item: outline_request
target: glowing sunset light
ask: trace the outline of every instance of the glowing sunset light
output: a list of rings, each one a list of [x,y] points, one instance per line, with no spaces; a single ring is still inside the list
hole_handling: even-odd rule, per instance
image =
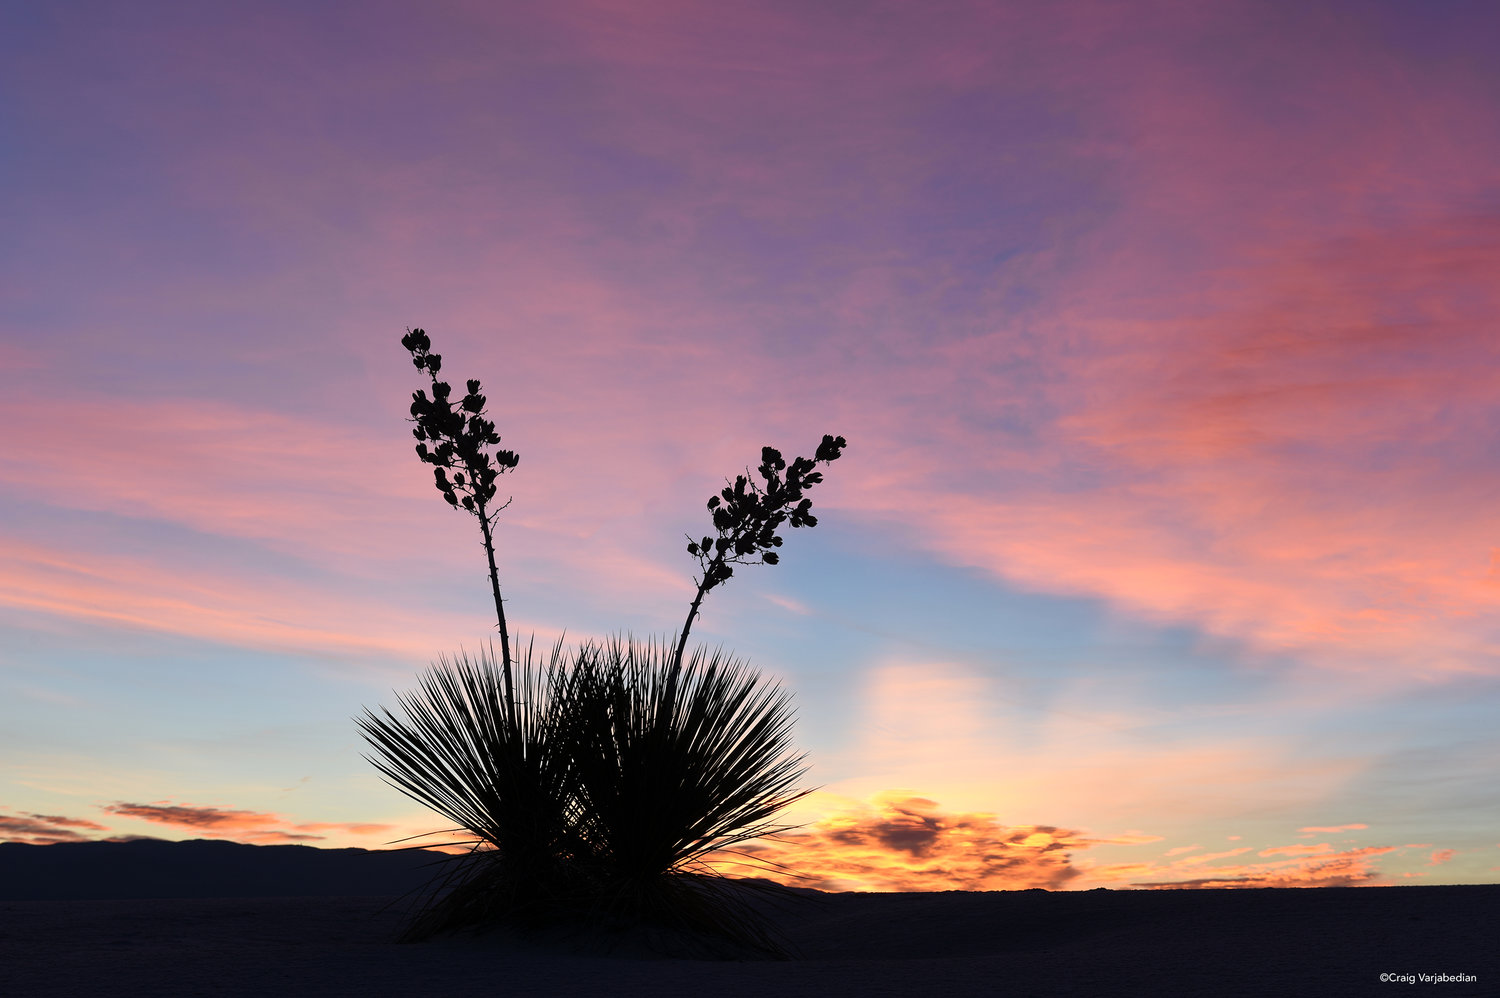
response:
[[[784,815],[794,829],[715,860],[723,869],[834,891],[1158,889],[1495,883],[1500,680],[1500,69],[1492,53],[1500,7],[1344,0],[1308,3],[894,5],[608,3],[380,5],[114,5],[31,4],[0,33],[7,125],[0,347],[0,840],[41,844],[149,836],[374,848],[448,825],[381,782],[352,720],[439,658],[500,643],[477,531],[433,496],[433,473],[412,454],[411,393],[426,384],[399,343],[408,326],[428,329],[452,368],[485,381],[489,415],[521,460],[500,484],[494,548],[513,643],[671,635],[689,608],[705,499],[769,445],[804,448],[832,429],[848,448],[818,493],[818,529],[796,532],[775,566],[740,572],[705,604],[690,639],[745,659],[791,692],[813,792]]]

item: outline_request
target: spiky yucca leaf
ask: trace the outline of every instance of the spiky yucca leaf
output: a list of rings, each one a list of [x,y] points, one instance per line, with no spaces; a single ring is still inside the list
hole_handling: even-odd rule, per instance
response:
[[[399,790],[472,834],[474,850],[437,882],[427,910],[407,934],[414,939],[439,930],[503,918],[526,921],[544,917],[568,878],[568,863],[576,849],[572,763],[574,736],[569,735],[569,698],[564,691],[570,673],[559,639],[546,663],[538,661],[530,644],[515,670],[516,723],[509,722],[507,690],[492,653],[475,664],[465,656],[451,663],[444,659],[420,678],[417,692],[396,695],[404,718],[382,707],[379,715],[367,709],[356,721],[377,755],[366,758]]]
[[[765,949],[778,949],[746,901],[745,890],[777,891],[756,882],[735,881],[733,887],[702,860],[711,852],[784,829],[770,822],[774,815],[809,792],[794,787],[806,771],[802,757],[790,754],[790,695],[738,661],[699,649],[677,670],[672,643],[613,639],[575,672],[574,680],[589,694],[577,697],[582,734],[575,763],[579,829],[599,891],[598,906],[610,914],[712,932]]]

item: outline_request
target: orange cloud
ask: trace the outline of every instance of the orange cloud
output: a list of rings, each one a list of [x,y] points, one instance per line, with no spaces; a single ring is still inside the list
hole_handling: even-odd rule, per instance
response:
[[[189,829],[211,838],[221,838],[254,843],[295,843],[319,841],[327,837],[322,832],[336,832],[355,835],[373,835],[387,832],[394,826],[368,823],[296,823],[276,814],[158,802],[150,804],[138,804],[121,802],[103,807],[106,812],[173,827]]]
[[[718,863],[725,871],[830,891],[901,891],[1062,889],[1080,875],[1071,863],[1071,851],[1096,844],[1077,832],[1046,825],[1002,826],[988,813],[945,813],[930,799],[894,795],[823,818],[807,829],[746,844],[742,850],[752,866],[736,868],[724,859]]]
[[[1452,849],[1441,849],[1433,852],[1430,857],[1428,865],[1435,866],[1446,863],[1453,859],[1457,852]]]
[[[1137,833],[1106,838],[1049,825],[1002,826],[990,813],[947,812],[931,799],[906,794],[888,793],[829,814],[801,830],[745,844],[737,857],[719,857],[715,865],[733,876],[762,876],[785,883],[833,891],[898,891],[1076,889],[1104,886],[1153,888],[1355,886],[1382,882],[1375,861],[1397,847],[1375,846],[1336,851],[1326,844],[1272,846],[1259,851],[1259,861],[1224,862],[1255,852],[1250,846],[1193,855],[1198,846],[1173,847],[1162,852],[1162,859],[1102,864],[1078,856],[1082,851],[1102,845],[1145,845],[1162,839]]]

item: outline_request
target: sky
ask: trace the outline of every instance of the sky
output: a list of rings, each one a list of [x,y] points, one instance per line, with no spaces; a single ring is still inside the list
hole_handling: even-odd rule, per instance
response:
[[[136,836],[377,848],[445,824],[380,781],[352,718],[393,698],[434,662],[487,649],[495,615],[477,523],[444,503],[414,452],[407,406],[426,380],[399,342],[409,326],[426,329],[454,385],[475,377],[517,469],[502,478],[496,554],[512,632],[538,644],[677,631],[695,590],[687,539],[710,529],[704,501],[771,447],[810,457],[825,432],[849,442],[812,494],[817,527],[788,531],[780,565],[745,568],[707,597],[692,637],[744,659],[792,692],[811,793],[788,816],[799,832],[752,848],[828,889],[907,890],[1500,882],[1500,519],[1500,67],[1492,57],[1500,8],[1460,2],[693,3],[82,3],[0,7],[0,838],[36,843]]]

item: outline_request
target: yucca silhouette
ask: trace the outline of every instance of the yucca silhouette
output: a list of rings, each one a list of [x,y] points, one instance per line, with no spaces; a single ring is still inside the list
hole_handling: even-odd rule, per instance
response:
[[[560,640],[544,663],[527,651],[515,665],[517,727],[509,728],[503,674],[491,658],[445,662],[425,674],[416,693],[397,696],[401,713],[367,711],[357,721],[376,754],[370,759],[393,785],[469,833],[472,849],[436,881],[404,938],[419,939],[444,930],[498,923],[527,929],[576,924],[615,928],[650,925],[776,953],[781,947],[748,897],[783,900],[788,892],[762,881],[730,881],[704,861],[709,854],[782,829],[770,819],[808,791],[795,789],[806,768],[790,750],[791,713],[789,695],[742,663],[699,649],[677,670],[671,644],[614,639],[601,647],[584,643],[567,659]]]
[[[401,339],[418,369],[428,371],[433,397],[415,391],[411,407],[419,458],[435,466],[435,483],[449,505],[467,510],[481,521],[502,655],[440,662],[421,677],[417,691],[397,695],[399,712],[366,710],[356,721],[375,754],[370,760],[392,785],[468,832],[470,849],[435,878],[403,937],[410,941],[455,928],[502,924],[525,929],[559,925],[654,926],[772,953],[783,951],[756,900],[785,901],[792,892],[769,881],[728,879],[705,861],[710,854],[783,829],[770,819],[809,791],[795,789],[807,767],[790,751],[791,708],[788,694],[740,661],[700,649],[685,658],[688,635],[706,593],[731,578],[734,564],[777,564],[780,525],[815,526],[805,491],[823,479],[815,465],[839,458],[845,438],[824,435],[813,459],[798,457],[789,468],[778,450],[762,448],[761,485],[746,474],[707,501],[718,538],[689,539],[688,550],[703,571],[683,629],[667,643],[615,638],[601,645],[584,641],[569,657],[560,638],[544,662],[529,643],[518,662],[513,655],[495,561],[492,529],[497,477],[519,464],[512,451],[483,452],[501,439],[484,416],[485,397],[474,379],[456,410],[425,331],[416,328]]]
[[[366,709],[356,722],[376,754],[367,757],[395,788],[453,822],[453,831],[468,831],[471,852],[460,861],[449,861],[445,875],[434,880],[422,911],[402,936],[408,942],[448,929],[499,921],[538,925],[553,915],[573,850],[572,747],[576,737],[563,710],[573,699],[565,689],[569,676],[560,639],[545,664],[535,658],[530,644],[514,672],[514,688],[490,656],[471,663],[466,656],[450,663],[445,659],[420,677],[418,691],[397,696],[401,716],[382,707],[379,714]]]

